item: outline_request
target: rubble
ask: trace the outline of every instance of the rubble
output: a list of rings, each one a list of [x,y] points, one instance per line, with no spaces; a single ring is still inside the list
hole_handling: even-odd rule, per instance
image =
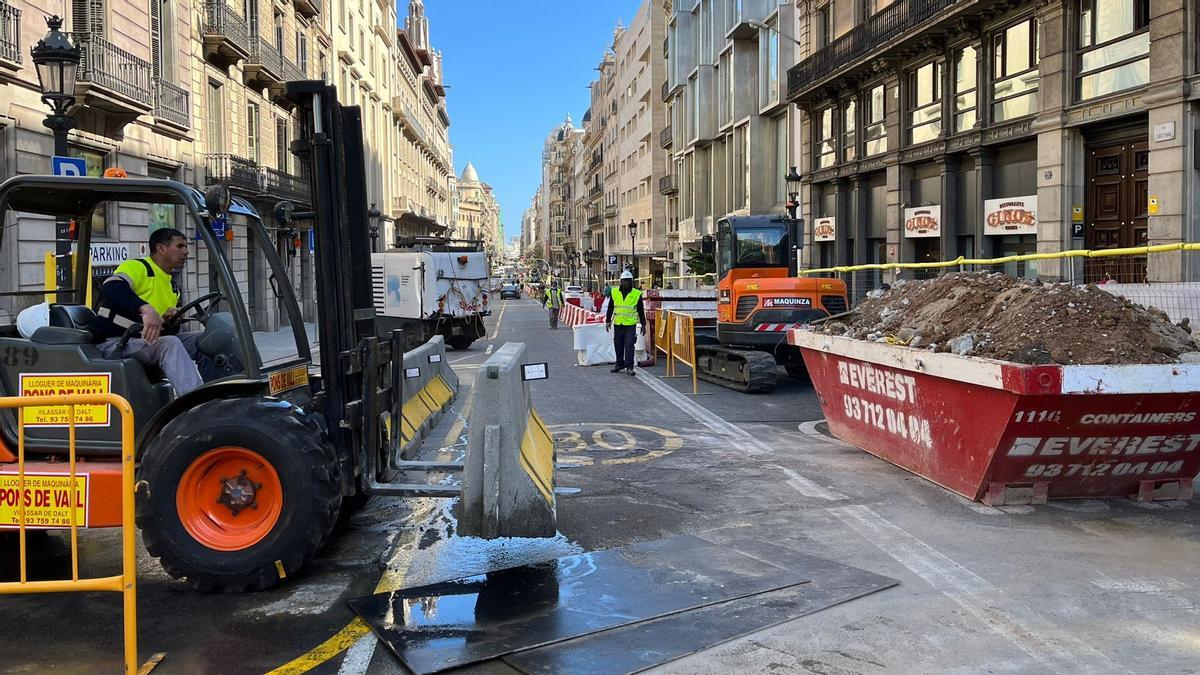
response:
[[[1021,279],[998,273],[952,273],[928,280],[897,282],[888,290],[870,293],[853,314],[842,320],[825,322],[818,331],[861,339],[902,344],[930,350],[1031,364],[1061,364],[1066,365],[1200,362],[1200,350],[1186,322],[1174,326],[1160,309],[1135,304],[1092,285],[1081,286]]]

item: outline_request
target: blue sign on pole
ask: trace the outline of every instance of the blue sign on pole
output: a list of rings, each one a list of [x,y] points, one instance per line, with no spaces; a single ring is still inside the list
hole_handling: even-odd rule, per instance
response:
[[[60,176],[66,176],[81,177],[87,175],[87,167],[85,159],[81,158],[61,156],[56,155],[51,157],[52,171],[53,175]]]
[[[315,251],[315,229],[308,229],[308,244],[310,252]]]

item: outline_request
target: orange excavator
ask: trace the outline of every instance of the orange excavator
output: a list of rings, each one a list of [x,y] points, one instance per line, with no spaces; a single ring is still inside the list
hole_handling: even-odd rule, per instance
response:
[[[771,391],[776,384],[777,366],[782,365],[793,377],[806,377],[806,372],[799,351],[786,342],[787,331],[818,319],[848,310],[847,288],[842,280],[830,278],[798,277],[796,273],[798,247],[791,244],[799,239],[800,221],[778,216],[736,216],[718,220],[716,237],[703,241],[703,250],[714,254],[718,284],[717,324],[714,332],[696,333],[698,373],[702,379],[736,390],[750,393]]]

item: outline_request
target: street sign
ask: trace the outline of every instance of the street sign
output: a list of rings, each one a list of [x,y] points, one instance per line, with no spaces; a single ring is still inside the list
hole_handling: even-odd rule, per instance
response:
[[[618,256],[614,254],[609,254],[607,257],[607,268],[609,272],[618,272],[619,270]]]
[[[60,176],[87,176],[87,168],[85,159],[81,158],[60,156],[55,155],[51,157],[52,171],[53,175]]]

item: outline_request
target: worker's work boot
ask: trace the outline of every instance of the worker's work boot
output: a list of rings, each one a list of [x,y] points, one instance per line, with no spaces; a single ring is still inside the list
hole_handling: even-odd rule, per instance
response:
[[[635,372],[634,369],[631,368],[627,370],[628,375],[631,376],[635,376]]]
[[[621,372],[622,368],[620,366],[616,366],[609,371],[612,373],[617,373]]]

